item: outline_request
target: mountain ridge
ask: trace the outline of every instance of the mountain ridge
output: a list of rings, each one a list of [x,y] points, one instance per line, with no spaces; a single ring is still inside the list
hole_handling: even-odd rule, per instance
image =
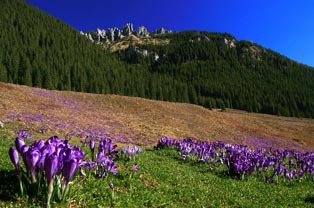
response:
[[[297,63],[308,67],[314,69],[314,67],[309,66],[303,63],[293,60],[288,57],[281,54],[269,48],[266,48],[253,41],[242,40],[238,40],[232,35],[228,33],[213,32],[192,30],[188,30],[178,31],[168,30],[163,27],[150,31],[144,26],[139,26],[137,30],[133,30],[133,23],[127,23],[122,26],[122,29],[120,29],[116,26],[111,28],[105,29],[101,29],[97,28],[96,30],[92,31],[85,31],[87,32],[80,31],[80,34],[84,36],[93,42],[100,44],[113,44],[122,41],[122,39],[135,37],[139,39],[151,38],[154,40],[159,40],[153,38],[156,37],[167,34],[185,32],[190,31],[194,31],[199,33],[201,32],[226,35],[225,36],[217,40],[219,43],[224,44],[231,48],[236,47],[237,42],[244,41],[249,43],[254,46],[254,49],[259,48],[256,50],[269,50],[278,54],[288,59]],[[194,39],[189,39],[190,42],[211,41],[209,37],[205,35],[201,35],[198,37],[194,37]],[[112,50],[112,52],[116,52],[117,50]],[[149,42],[144,44],[150,44]],[[161,44],[167,44],[166,42]],[[118,50],[122,50],[126,48],[124,48]],[[155,42],[151,44],[156,44]]]
[[[150,35],[151,34],[161,35],[170,33],[174,33],[173,32],[172,30],[168,30],[162,27],[152,32],[149,32],[147,28],[144,26],[139,26],[137,30],[133,30],[133,23],[125,23],[127,24],[123,25],[122,30],[117,27],[109,28],[106,30],[97,28],[97,30],[95,31],[86,32],[80,31],[80,34],[85,36],[92,41],[94,41],[102,43],[106,43],[110,42],[117,41],[125,37],[132,35],[134,35],[138,37],[146,37]]]

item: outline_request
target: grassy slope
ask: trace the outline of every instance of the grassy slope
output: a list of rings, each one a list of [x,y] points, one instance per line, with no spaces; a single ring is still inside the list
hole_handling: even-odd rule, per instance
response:
[[[253,145],[294,148],[306,150],[314,150],[313,134],[314,130],[314,120],[282,117],[260,114],[248,113],[241,111],[228,110],[222,113],[217,110],[208,110],[202,107],[189,104],[154,101],[140,98],[111,95],[101,95],[71,92],[51,91],[9,84],[0,83],[0,120],[6,122],[8,128],[18,121],[19,127],[30,129],[35,133],[41,129],[46,129],[48,134],[64,134],[73,133],[95,131],[104,135],[115,138],[115,142],[145,145],[155,144],[159,137],[166,136],[177,138],[193,137],[197,139],[213,141],[220,140],[231,143],[239,143]],[[16,129],[11,129],[11,134]]]

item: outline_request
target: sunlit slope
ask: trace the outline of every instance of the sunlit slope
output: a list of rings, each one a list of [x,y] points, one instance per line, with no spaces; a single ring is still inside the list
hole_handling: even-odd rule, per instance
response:
[[[18,122],[20,127],[26,128],[36,132],[45,132],[50,135],[54,133],[69,136],[77,135],[82,136],[90,134],[107,136],[113,138],[116,142],[146,145],[155,144],[159,137],[166,136],[178,139],[188,137],[209,141],[220,140],[232,143],[242,143],[250,146],[285,147],[307,150],[314,150],[313,134],[314,130],[314,121],[310,119],[302,119],[282,117],[260,114],[248,113],[241,111],[228,110],[223,112],[216,110],[209,110],[196,105],[156,101],[141,98],[112,95],[102,95],[61,91],[53,91],[10,84],[0,83],[0,119],[6,126]]]

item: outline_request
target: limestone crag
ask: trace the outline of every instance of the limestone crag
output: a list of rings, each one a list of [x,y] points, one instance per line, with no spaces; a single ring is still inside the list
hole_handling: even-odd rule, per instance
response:
[[[87,32],[85,33],[81,31],[80,33],[85,36],[92,41],[94,41],[100,43],[108,43],[120,40],[124,37],[128,37],[129,36],[134,35],[137,37],[148,37],[150,34],[146,27],[145,26],[141,26],[136,30],[133,29],[133,25],[132,23],[128,23],[123,26],[121,30],[117,27],[111,28],[106,29],[108,30],[98,29],[95,31],[91,32]],[[166,29],[162,27],[162,28],[156,30],[151,34],[157,34],[164,35],[162,34],[172,33],[172,31],[170,30],[166,30]]]
[[[172,30],[168,30],[162,27],[162,28],[158,29],[153,33],[155,34],[163,34],[172,33]]]
[[[219,38],[218,43],[226,45],[230,48],[232,48],[236,47],[236,41],[234,40],[232,40],[225,38],[221,39],[220,40]]]
[[[133,34],[134,30],[133,29],[133,24],[131,23],[127,23],[127,24],[123,26],[122,33],[124,36],[128,36],[132,34]]]
[[[144,37],[149,35],[149,33],[146,27],[142,26],[140,26],[136,32],[136,35],[140,37]]]

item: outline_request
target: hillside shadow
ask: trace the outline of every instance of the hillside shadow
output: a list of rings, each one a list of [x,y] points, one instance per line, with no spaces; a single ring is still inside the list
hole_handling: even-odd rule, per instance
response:
[[[0,182],[1,180],[0,187],[0,201],[14,201],[16,200],[15,196],[19,193],[19,186],[18,181],[15,170],[0,170]]]

